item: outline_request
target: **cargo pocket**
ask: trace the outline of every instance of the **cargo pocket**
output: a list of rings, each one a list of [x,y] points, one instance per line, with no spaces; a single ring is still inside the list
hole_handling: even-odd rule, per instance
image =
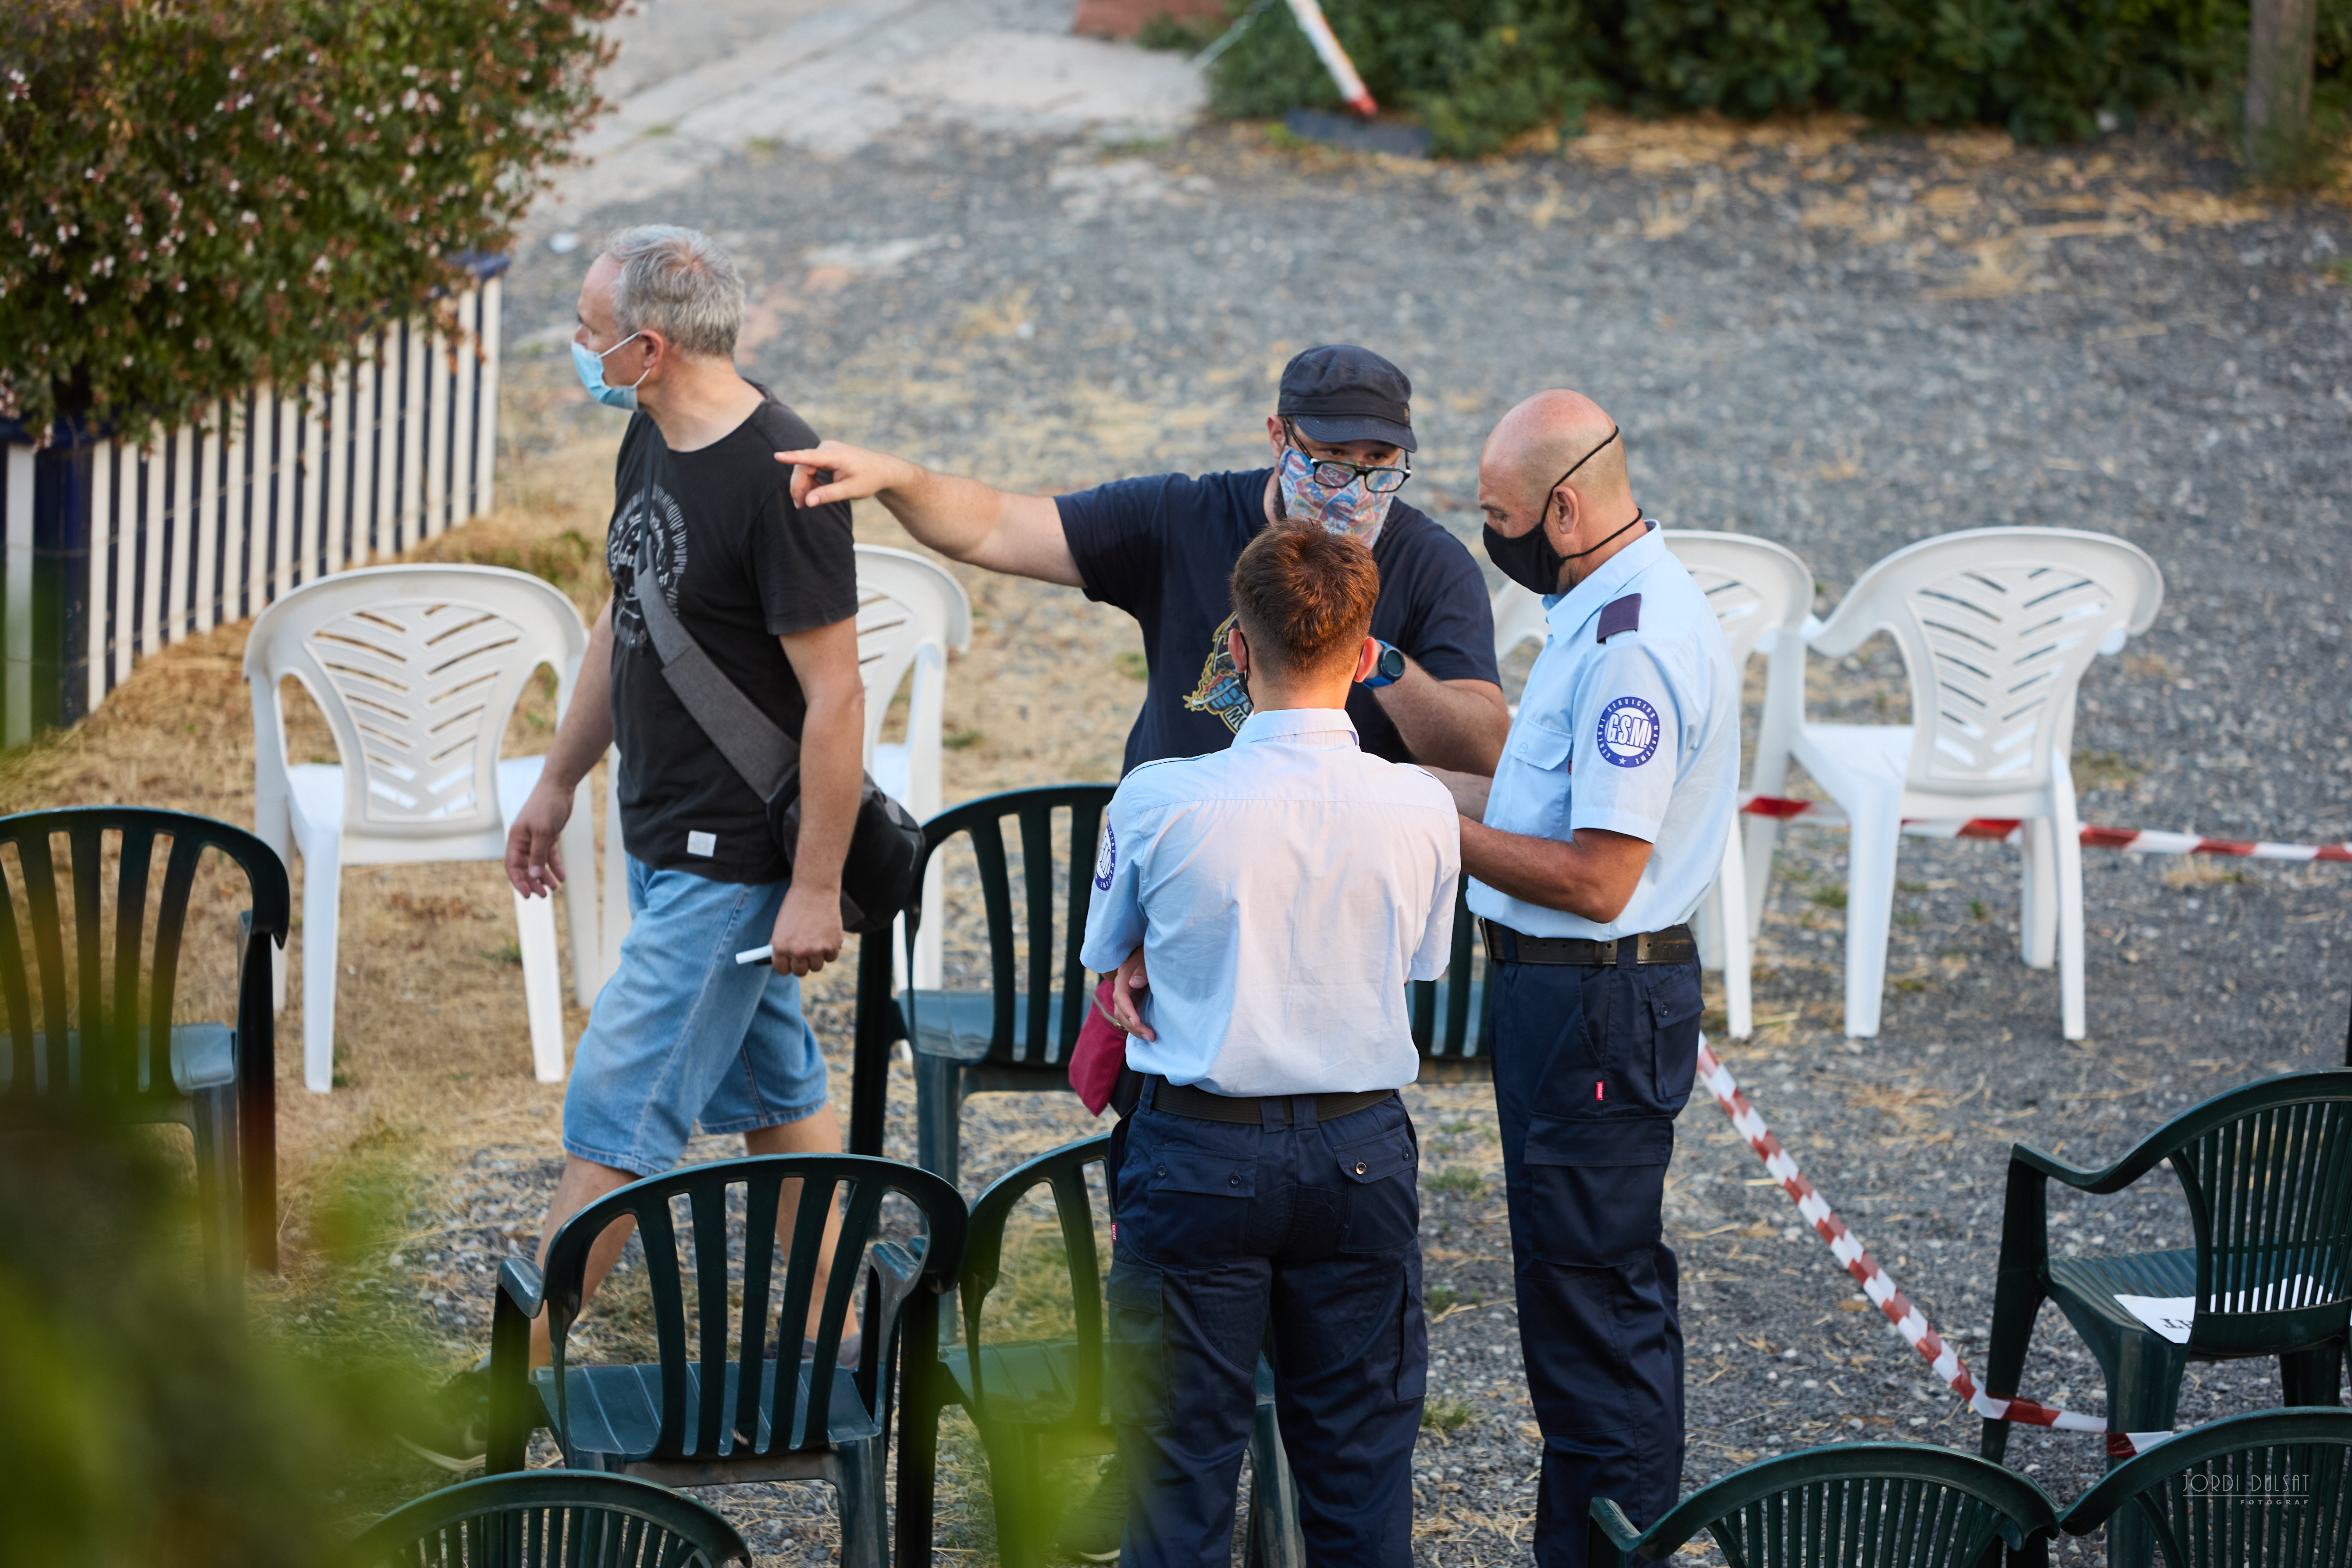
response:
[[[1137,1426],[1157,1425],[1165,1421],[1168,1404],[1162,1276],[1159,1271],[1116,1259],[1108,1279],[1109,1402],[1114,1423]]]
[[[1534,1255],[1546,1262],[1580,1268],[1611,1267],[1646,1253],[1660,1241],[1663,1182],[1673,1150],[1673,1123],[1668,1117],[1533,1117],[1523,1152]]]
[[[1658,1108],[1670,1115],[1682,1110],[1693,1089],[1703,998],[1696,964],[1674,964],[1644,971],[1651,1026],[1653,1084]]]
[[[1408,1256],[1400,1320],[1399,1361],[1394,1390],[1399,1404],[1419,1401],[1425,1396],[1428,1363],[1427,1326],[1423,1300],[1423,1268],[1419,1249],[1416,1246]]]

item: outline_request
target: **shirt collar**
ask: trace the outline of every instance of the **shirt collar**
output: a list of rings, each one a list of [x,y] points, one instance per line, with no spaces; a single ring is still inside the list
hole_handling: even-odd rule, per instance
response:
[[[1659,522],[1644,516],[1648,527],[1644,534],[1620,551],[1565,595],[1546,595],[1547,619],[1558,630],[1567,635],[1618,596],[1632,579],[1663,558],[1665,549]]]
[[[1344,733],[1350,744],[1361,743],[1351,720],[1343,710],[1297,709],[1254,711],[1236,732],[1233,744],[1236,746],[1314,735],[1335,736]]]

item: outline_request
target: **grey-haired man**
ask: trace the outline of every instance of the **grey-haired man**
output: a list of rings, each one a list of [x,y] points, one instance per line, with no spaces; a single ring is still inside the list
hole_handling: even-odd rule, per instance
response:
[[[731,356],[743,313],[743,287],[730,259],[703,234],[663,225],[616,233],[587,271],[572,353],[589,395],[633,415],[620,445],[606,559],[614,585],[538,786],[510,825],[506,870],[524,896],[548,896],[566,877],[557,844],[579,781],[614,742],[633,922],[576,1051],[563,1112],[566,1161],[541,1231],[540,1258],[565,1219],[625,1183],[671,1169],[698,1121],[707,1132],[740,1133],[751,1154],[839,1151],[824,1058],[800,1009],[799,979],[839,957],[841,873],[861,789],[864,697],[856,641],[856,570],[848,505],[797,506],[772,453],[817,440],[802,418],[736,372]],[[709,740],[666,681],[638,605],[646,559],[665,602],[720,670],[801,746],[802,826],[790,868],[772,835],[763,804]],[[488,1383],[479,1367],[445,1389],[435,1420],[404,1438],[427,1458],[460,1469],[478,1455]],[[751,932],[771,935],[772,966],[737,966],[732,955]],[[591,1289],[617,1258],[626,1235],[613,1231],[592,1256]],[[543,1318],[533,1329],[533,1364],[551,1359]]]

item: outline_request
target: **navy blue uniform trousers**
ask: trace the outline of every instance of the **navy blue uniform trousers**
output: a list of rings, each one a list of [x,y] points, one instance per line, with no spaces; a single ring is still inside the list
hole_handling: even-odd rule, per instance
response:
[[[1123,1568],[1229,1568],[1238,1479],[1255,1411],[1255,1366],[1271,1324],[1278,1421],[1297,1488],[1307,1562],[1318,1568],[1410,1568],[1411,1465],[1424,1392],[1427,1357],[1418,1237],[1417,1141],[1401,1100],[1318,1123],[1312,1096],[1292,1097],[1292,1123],[1270,1112],[1260,1126],[1209,1122],[1157,1110],[1150,1086],[1115,1134],[1117,1237],[1108,1284],[1112,1414],[1131,1491],[1120,1559]]]
[[[1676,1501],[1685,1445],[1684,1360],[1675,1257],[1662,1240],[1662,1194],[1673,1146],[1673,1121],[1693,1089],[1701,1001],[1697,964],[1555,966],[1496,963],[1489,983],[1489,1038],[1504,1152],[1519,1327],[1529,1389],[1544,1443],[1534,1542],[1538,1568],[1583,1568],[1591,1500],[1609,1497],[1644,1528]]]

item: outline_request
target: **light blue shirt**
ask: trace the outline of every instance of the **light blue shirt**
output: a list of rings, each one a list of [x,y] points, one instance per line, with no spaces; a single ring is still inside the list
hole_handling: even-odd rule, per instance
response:
[[[1126,1060],[1135,1070],[1236,1097],[1401,1089],[1418,1076],[1406,1003],[1407,981],[1435,979],[1447,965],[1459,869],[1459,822],[1447,790],[1423,770],[1365,753],[1344,710],[1303,709],[1254,711],[1224,752],[1141,764],[1120,784],[1107,812],[1081,958],[1090,970],[1109,973],[1141,944],[1150,987],[1141,1016],[1158,1037],[1129,1037]]]
[[[1737,805],[1740,687],[1715,611],[1654,525],[1565,595],[1546,596],[1548,637],[1529,675],[1492,784],[1484,822],[1500,831],[1565,841],[1579,828],[1602,829],[1647,840],[1655,847],[1624,910],[1609,924],[1523,901],[1473,879],[1466,901],[1475,913],[1531,935],[1602,940],[1671,927],[1690,918],[1717,875]],[[1604,608],[1639,594],[1638,625],[1624,607],[1604,617]]]

